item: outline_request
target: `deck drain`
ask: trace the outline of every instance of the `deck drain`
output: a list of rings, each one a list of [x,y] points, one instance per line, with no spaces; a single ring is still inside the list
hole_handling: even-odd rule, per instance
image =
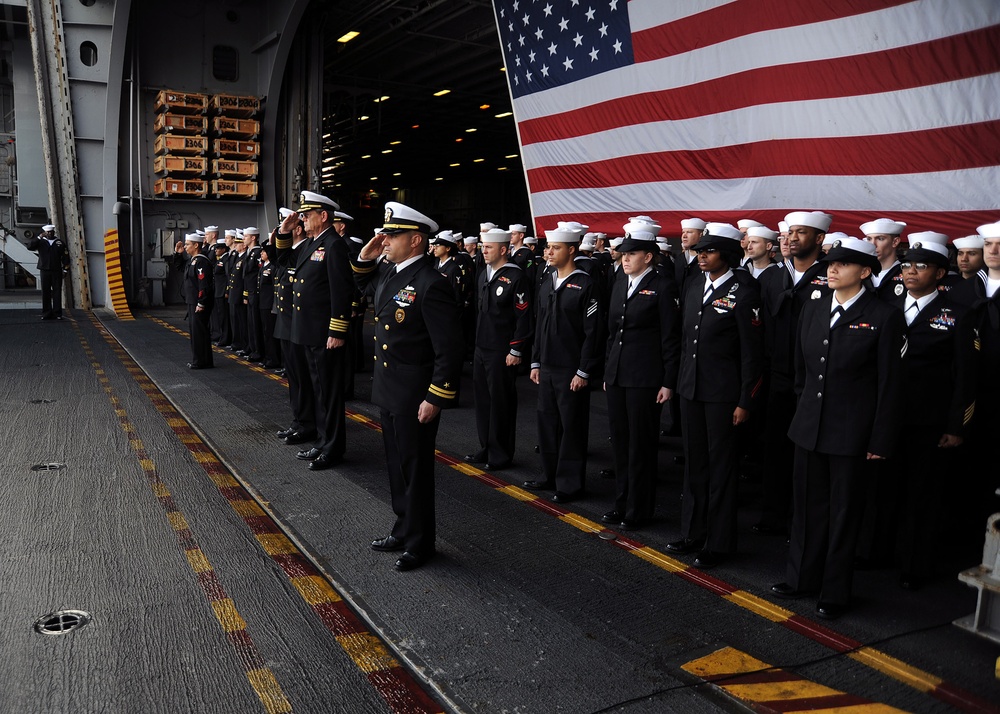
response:
[[[55,462],[45,463],[31,465],[30,470],[35,472],[50,471],[56,471],[65,469],[67,465],[65,463]]]
[[[617,540],[618,534],[608,531],[602,531],[598,533],[598,537],[603,540],[613,541]]]
[[[34,399],[29,401],[29,403],[34,404],[50,404],[55,402],[55,399]]]
[[[41,617],[34,624],[35,632],[46,635],[60,635],[67,634],[89,623],[91,619],[90,613],[76,610],[60,610]]]

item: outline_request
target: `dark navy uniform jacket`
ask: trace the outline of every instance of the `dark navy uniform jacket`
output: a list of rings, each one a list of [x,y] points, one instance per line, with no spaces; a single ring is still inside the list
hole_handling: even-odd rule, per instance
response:
[[[540,283],[537,295],[537,321],[531,368],[542,366],[574,370],[578,376],[588,380],[599,376],[594,373],[600,363],[599,326],[599,307],[593,280],[585,271],[577,269],[573,271],[556,290],[551,275]]]
[[[60,271],[69,266],[70,261],[65,243],[56,237],[51,244],[44,238],[39,235],[30,240],[27,246],[28,250],[38,252],[37,269],[42,270]]]
[[[228,286],[228,303],[238,305],[242,304],[244,292],[244,275],[243,266],[247,251],[241,253],[237,251],[232,251],[230,255]]]
[[[680,352],[680,316],[674,291],[672,278],[653,269],[642,278],[629,298],[627,275],[613,283],[609,308],[608,344],[604,382],[623,387],[666,387],[673,390],[676,386]]]
[[[422,400],[443,408],[454,404],[464,351],[457,305],[452,288],[436,268],[432,258],[424,255],[397,273],[395,266],[387,262],[352,260],[352,266],[358,288],[372,300],[375,324],[375,346],[374,381],[371,401],[378,406],[396,414],[415,414]]]
[[[1000,291],[996,292],[992,298],[986,298],[986,283],[989,272],[984,268],[975,275],[952,289],[949,294],[950,300],[966,305],[971,309],[967,318],[970,323],[969,328],[973,330],[976,349],[977,373],[981,375],[995,372],[996,365],[1000,364]],[[980,409],[995,409],[1000,400],[1000,379],[979,379],[977,390]]]
[[[463,271],[461,265],[455,257],[450,257],[443,265],[439,265],[435,260],[435,267],[438,271],[447,281],[452,290],[456,302],[460,307],[464,306],[465,300],[465,296],[463,286]]]
[[[905,392],[904,422],[909,425],[926,425],[939,427],[942,432],[965,437],[974,412],[976,381],[974,332],[971,321],[967,319],[969,308],[951,300],[944,294],[938,293],[905,329],[907,344],[903,363]],[[905,294],[892,303],[902,311],[905,307],[907,298]]]
[[[244,289],[242,294],[244,299],[255,299],[258,291],[258,275],[260,266],[261,254],[261,250],[260,246],[254,246],[246,251],[244,255],[243,266],[243,279]]]
[[[274,262],[277,266],[275,281],[275,297],[277,312],[274,335],[276,339],[285,340],[291,340],[291,326],[293,306],[292,279],[295,273],[294,266],[305,240],[296,247],[279,254],[279,258]]]
[[[206,311],[210,311],[214,303],[214,265],[212,260],[203,254],[199,253],[187,260],[184,278],[184,287],[183,291],[186,304],[199,306]]]
[[[903,401],[903,360],[905,320],[899,309],[865,288],[863,295],[830,327],[832,298],[811,301],[805,305],[800,316],[796,355],[796,375],[795,390],[798,395],[797,408],[788,435],[793,442],[805,449],[831,455],[856,456],[869,452],[884,457],[892,456],[901,424]]]
[[[287,255],[292,251],[292,234],[279,234],[276,242],[279,259],[296,271],[292,277],[292,304],[291,341],[297,344],[317,346],[325,345],[328,338],[346,339],[354,294],[354,282],[351,271],[349,240],[330,228],[320,235],[302,242],[293,265]]]
[[[225,298],[228,284],[228,274],[229,250],[215,258],[213,271],[214,277],[214,298]]]
[[[261,264],[259,268],[258,277],[258,308],[262,310],[266,310],[270,311],[274,306],[275,302],[275,280],[278,272],[276,264],[270,261],[267,265]]]
[[[529,356],[534,328],[531,305],[532,299],[531,286],[523,270],[514,263],[508,262],[496,271],[488,282],[487,271],[483,269],[478,279],[477,301],[478,315],[476,330],[476,346],[482,349],[503,351],[523,357]]]
[[[873,289],[880,299],[890,301],[906,294],[905,286],[903,282],[901,265],[897,263],[888,270],[882,278],[878,287]]]
[[[732,402],[745,409],[751,409],[761,387],[763,364],[763,337],[760,294],[757,280],[745,271],[734,270],[732,276],[712,292],[703,305],[705,278],[692,277],[688,279],[682,304],[682,332],[681,357],[677,391],[683,398],[707,402]]]

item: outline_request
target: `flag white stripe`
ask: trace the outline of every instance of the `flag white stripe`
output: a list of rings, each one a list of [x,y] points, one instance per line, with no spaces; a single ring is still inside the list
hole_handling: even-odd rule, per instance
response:
[[[570,189],[533,193],[533,210],[536,217],[600,212],[617,213],[634,213],[639,206],[646,213],[683,210],[695,214],[749,206],[755,210],[786,209],[790,206],[807,207],[819,206],[828,211],[921,211],[947,205],[951,211],[982,210],[997,210],[995,187],[1000,184],[1000,166],[928,173],[870,176],[779,176],[722,180],[704,180],[642,183],[603,189]]]
[[[1000,119],[1000,75],[992,74],[957,81],[881,94],[759,105],[722,113],[681,120],[632,125],[574,138],[529,144],[522,147],[522,159],[527,168],[590,163],[619,157],[644,154],[661,145],[663,136],[671,137],[669,150],[703,150],[780,139],[805,139],[868,136],[918,131]]]
[[[628,9],[631,28],[633,33],[686,18],[735,2],[735,0],[685,0],[681,2],[665,2],[665,0],[628,0]],[[623,4],[626,0],[619,0],[619,4]]]
[[[1000,3],[995,0],[920,0],[914,3],[830,21],[751,34],[674,56],[620,68],[586,80],[586,92],[574,83],[514,99],[515,119],[522,121],[573,110],[622,97],[692,85],[720,77],[769,66],[833,59],[918,44],[1000,24]],[[779,64],[768,60],[781,57]]]

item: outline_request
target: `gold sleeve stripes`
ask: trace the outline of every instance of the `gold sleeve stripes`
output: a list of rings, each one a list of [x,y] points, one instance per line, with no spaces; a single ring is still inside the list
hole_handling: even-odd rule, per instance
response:
[[[329,329],[331,332],[346,333],[349,327],[349,321],[345,319],[335,318],[331,318],[329,324]]]
[[[428,390],[430,394],[443,399],[454,399],[457,394],[456,390],[448,390],[433,384],[431,384]]]
[[[275,241],[277,249],[286,249],[292,247],[293,241],[291,234],[284,238],[279,234]]]
[[[377,262],[371,261],[370,263],[360,264],[352,262],[351,264],[352,270],[356,273],[362,274],[366,274],[371,272],[377,268]]]
[[[964,413],[963,422],[963,426],[968,425],[972,419],[974,415],[975,406],[975,402],[972,402],[966,409]]]

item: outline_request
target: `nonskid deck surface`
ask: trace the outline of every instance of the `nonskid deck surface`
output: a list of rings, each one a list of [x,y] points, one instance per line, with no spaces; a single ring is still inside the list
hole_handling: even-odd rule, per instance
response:
[[[0,613],[9,622],[0,676],[13,684],[0,694],[0,711],[413,711],[456,708],[466,711],[664,712],[714,711],[734,705],[701,681],[767,663],[766,683],[716,682],[747,701],[783,700],[782,710],[889,706],[914,712],[987,711],[1000,699],[995,646],[947,624],[974,609],[974,592],[947,576],[915,592],[900,591],[893,570],[858,572],[855,581],[856,606],[845,620],[819,625],[811,601],[776,602],[767,588],[784,577],[784,540],[755,535],[757,486],[741,483],[740,555],[708,573],[691,568],[692,557],[669,557],[664,545],[678,537],[681,468],[674,463],[680,441],[662,438],[656,523],[630,534],[600,525],[600,515],[611,507],[613,482],[597,475],[611,464],[603,394],[592,394],[588,494],[562,507],[519,485],[537,475],[534,384],[519,379],[518,454],[512,469],[488,474],[460,460],[476,446],[471,383],[466,373],[460,407],[442,413],[437,474],[438,557],[417,572],[396,573],[390,556],[367,548],[392,523],[377,411],[368,401],[371,372],[359,372],[349,409],[347,461],[336,469],[312,473],[273,434],[289,421],[286,385],[271,373],[219,352],[214,370],[191,372],[182,310],[162,308],[119,322],[76,310],[63,323],[41,322],[29,311],[0,311],[0,353],[6,378],[0,404],[11,438],[5,454],[0,533],[5,550]],[[62,608],[87,610],[94,620],[76,632],[52,638],[31,631],[35,618]],[[61,470],[30,471],[31,465],[66,463]]]

